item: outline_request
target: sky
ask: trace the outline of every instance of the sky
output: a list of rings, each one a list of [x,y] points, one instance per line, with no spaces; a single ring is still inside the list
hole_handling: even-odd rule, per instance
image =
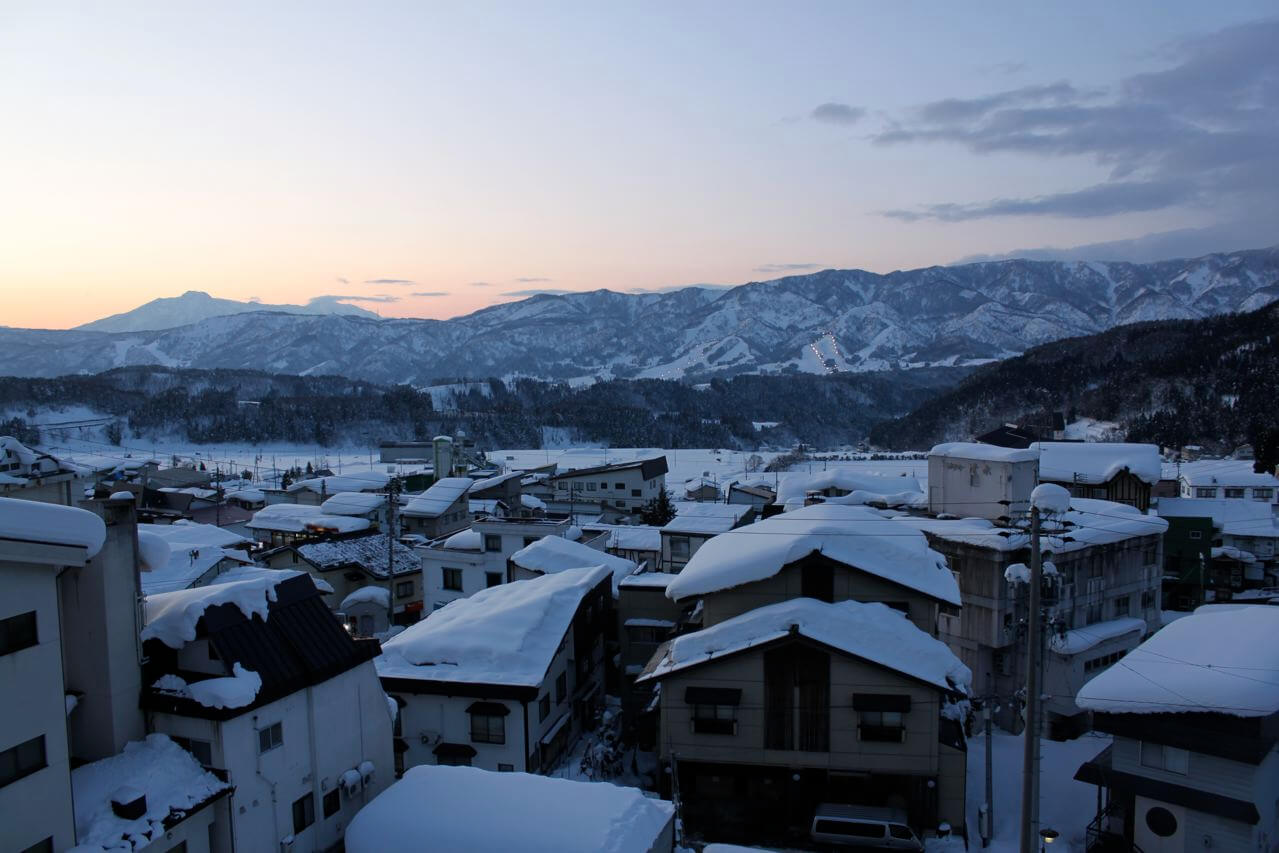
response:
[[[73,3],[7,0],[0,9],[0,326],[65,328],[187,290],[285,304],[338,295],[385,316],[450,317],[536,292],[659,289],[697,283],[734,284],[829,268],[900,269],[1014,255],[1147,260],[1273,245],[1279,242],[1279,20],[1274,2],[895,3],[891,2],[430,3]]]

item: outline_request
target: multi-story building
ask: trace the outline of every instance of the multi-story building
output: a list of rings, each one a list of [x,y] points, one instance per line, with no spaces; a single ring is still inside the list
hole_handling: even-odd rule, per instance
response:
[[[1162,469],[1158,446],[1151,444],[1100,442],[1036,442],[1029,448],[1039,454],[1039,482],[1060,484],[1074,497],[1103,500],[1130,505],[1143,512],[1150,508],[1152,487],[1161,480]]]
[[[660,568],[666,572],[680,572],[703,544],[712,538],[753,521],[756,514],[752,506],[740,504],[682,502],[677,503],[677,515],[661,528],[661,553]]]
[[[608,553],[648,567],[655,571],[659,565],[662,548],[661,528],[656,526],[594,523],[582,524],[583,534],[592,539],[601,534],[609,534],[603,549]]]
[[[548,479],[552,490],[551,509],[562,512],[572,508],[583,512],[585,505],[593,504],[600,507],[607,507],[622,513],[634,513],[665,490],[665,477],[669,469],[665,455],[646,459],[559,472]]]
[[[263,553],[260,558],[269,568],[305,571],[314,576],[323,589],[333,593],[329,603],[335,608],[359,588],[375,586],[388,590],[393,599],[392,622],[398,625],[414,624],[424,614],[422,564],[417,551],[384,534],[376,534],[330,539],[286,546]]]
[[[77,478],[76,469],[47,453],[29,448],[11,436],[0,436],[0,495],[26,500],[46,502],[70,506],[79,496],[84,484]]]
[[[935,446],[928,455],[928,512],[935,514],[947,514],[965,518],[1009,519],[1025,515],[1029,510],[1029,496],[1037,481],[1039,466],[1039,453],[1035,450],[1004,447],[981,443],[955,442]]]
[[[1249,500],[1273,505],[1279,503],[1279,478],[1272,472],[1255,472],[1251,470],[1251,463],[1226,463],[1217,464],[1203,463],[1186,466],[1176,479],[1180,498],[1201,499]]]
[[[466,528],[472,522],[467,495],[474,481],[465,477],[446,477],[438,480],[420,495],[409,496],[400,514],[400,522],[403,533],[420,535],[428,539],[435,539]]]

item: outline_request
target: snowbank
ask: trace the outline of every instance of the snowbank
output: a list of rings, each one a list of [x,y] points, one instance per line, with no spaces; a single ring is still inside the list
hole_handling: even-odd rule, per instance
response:
[[[522,773],[492,773],[474,767],[414,766],[351,819],[344,842],[349,853],[382,853],[389,850],[419,850],[426,838],[435,850],[518,850],[533,853],[643,853],[660,847],[673,819],[673,804],[646,797],[640,790],[606,783],[575,781]]]
[[[540,685],[584,597],[611,573],[604,565],[591,568],[580,568],[492,587],[454,601],[385,642],[376,664],[379,676],[455,682],[535,686]]]
[[[150,572],[162,570],[166,567],[170,559],[170,546],[164,539],[154,534],[140,529],[137,534],[137,540],[139,567],[143,572]]]
[[[612,573],[612,589],[615,597],[620,581],[637,570],[637,563],[604,553],[588,546],[558,536],[548,535],[514,553],[509,559],[513,565],[532,571],[549,574],[587,567],[603,566]]]
[[[0,498],[0,538],[31,540],[53,544],[84,547],[87,558],[91,558],[99,552],[105,540],[106,533],[104,521],[93,512],[79,508],[34,501]]]
[[[442,543],[441,547],[446,549],[463,550],[483,550],[483,537],[479,532],[473,529],[465,529],[450,536]]]
[[[773,577],[785,566],[814,552],[959,607],[961,603],[958,585],[943,556],[929,548],[925,536],[903,536],[903,525],[865,507],[819,504],[788,512],[717,536],[704,543],[668,587],[667,595],[675,601]]]
[[[943,643],[920,630],[900,612],[880,603],[845,601],[832,604],[806,598],[798,598],[752,610],[711,627],[671,639],[664,656],[649,665],[640,681],[656,678],[695,665],[785,637],[793,630],[812,640],[891,669],[944,690],[967,693],[972,672]]]
[[[268,602],[276,600],[276,587],[279,583],[307,573],[294,571],[272,571],[268,573],[264,570],[261,575],[242,580],[146,596],[145,604],[146,625],[141,632],[141,640],[158,639],[170,648],[179,649],[196,638],[196,625],[208,608],[224,604],[233,604],[249,619],[255,615],[265,621],[268,616]]]
[[[1162,467],[1158,447],[1152,444],[1094,442],[1036,442],[1031,445],[1031,450],[1039,452],[1039,476],[1041,481],[1103,484],[1125,470],[1152,486],[1160,480]]]
[[[1279,608],[1253,604],[1236,610],[1204,611],[1173,621],[1124,657],[1121,666],[1111,667],[1084,685],[1075,701],[1083,709],[1116,713],[1219,713],[1243,717],[1267,716],[1279,711],[1279,658]]]
[[[344,611],[357,604],[371,603],[389,609],[391,600],[389,589],[382,587],[369,585],[356,588],[342,600],[339,609]]]

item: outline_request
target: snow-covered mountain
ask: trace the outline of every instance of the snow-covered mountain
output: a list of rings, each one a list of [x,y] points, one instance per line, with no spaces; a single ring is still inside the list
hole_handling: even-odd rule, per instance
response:
[[[744,372],[802,371],[816,373],[972,363],[1008,357],[1035,345],[1142,320],[1192,318],[1257,308],[1279,298],[1279,249],[1274,248],[1147,264],[1011,260],[878,274],[857,270],[834,270],[717,290],[693,288],[661,293],[623,294],[605,290],[559,296],[541,295],[445,321],[255,312],[209,318],[180,328],[126,333],[0,329],[0,374],[53,376],[135,364],[258,369],[277,373],[334,374],[376,382],[425,384],[437,377],[521,375],[565,379],[600,376],[673,378]]]
[[[210,318],[259,311],[272,311],[293,314],[338,314],[371,317],[377,317],[375,313],[340,301],[333,297],[318,297],[303,305],[278,304],[274,305],[213,297],[205,292],[192,290],[175,297],[158,298],[130,311],[110,316],[81,325],[76,329],[107,332],[134,332],[169,329],[192,324]]]

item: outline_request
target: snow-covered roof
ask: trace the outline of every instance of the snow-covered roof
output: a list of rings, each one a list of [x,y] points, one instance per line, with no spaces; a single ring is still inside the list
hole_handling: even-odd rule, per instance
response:
[[[266,506],[256,512],[246,525],[249,529],[293,533],[316,531],[338,533],[351,533],[369,529],[371,525],[368,519],[349,516],[325,514],[320,506],[280,503]]]
[[[1068,630],[1062,634],[1052,635],[1049,641],[1049,648],[1056,653],[1064,655],[1074,655],[1088,650],[1105,641],[1131,634],[1145,634],[1147,627],[1145,621],[1138,618],[1127,617],[1091,624],[1086,627]]]
[[[1272,473],[1259,473],[1252,470],[1252,461],[1236,460],[1205,460],[1195,463],[1182,463],[1180,479],[1190,486],[1222,486],[1252,488],[1279,488],[1279,479]]]
[[[245,669],[239,662],[234,662],[231,676],[206,678],[189,683],[184,679],[174,674],[163,675],[152,684],[152,688],[158,692],[189,699],[205,707],[214,709],[247,707],[256,700],[262,685],[261,677],[256,672]]]
[[[472,488],[473,481],[464,477],[452,477],[439,479],[425,491],[409,500],[403,511],[407,515],[426,517],[436,517],[447,511],[451,505]]]
[[[480,532],[473,529],[464,529],[448,537],[439,547],[456,550],[473,550],[478,551],[483,550],[483,536]]]
[[[680,501],[675,503],[678,514],[660,529],[663,534],[692,534],[716,535],[730,530],[739,523],[742,517],[753,511],[752,506],[740,504],[706,503]]]
[[[585,526],[587,533],[607,532],[610,536],[606,547],[617,550],[661,551],[661,528],[647,525],[618,525],[593,523]]]
[[[265,501],[265,493],[262,489],[256,488],[242,488],[228,491],[224,493],[224,500],[239,500],[244,502],[253,503]]]
[[[1219,713],[1243,717],[1267,716],[1279,712],[1279,638],[1279,608],[1254,604],[1240,609],[1197,612],[1168,624],[1127,655],[1115,666],[1101,673],[1082,687],[1075,700],[1082,709],[1114,713]]]
[[[615,595],[621,579],[635,572],[638,567],[634,562],[602,552],[583,544],[553,535],[547,535],[511,555],[509,562],[526,570],[549,574],[591,566],[602,566],[608,569],[612,575],[612,588]]]
[[[783,638],[793,632],[856,657],[884,666],[941,689],[967,692],[972,677],[970,671],[945,644],[922,631],[900,612],[883,604],[852,601],[829,603],[807,598],[796,598],[752,610],[705,629],[671,639],[662,657],[652,660],[640,680],[652,679]]]
[[[356,565],[376,577],[386,578],[388,574],[388,534],[373,534],[356,538],[311,542],[296,546],[299,555],[318,568],[324,570]],[[389,540],[389,549],[393,551],[394,563],[393,568],[396,575],[419,571],[421,567],[420,559],[414,550],[395,540]]]
[[[344,611],[354,605],[365,603],[371,603],[388,609],[390,605],[390,590],[384,587],[367,585],[356,588],[342,600],[339,609]]]
[[[1162,535],[1167,529],[1167,522],[1159,517],[1144,514],[1132,506],[1096,499],[1071,498],[1071,511],[1053,520],[1066,522],[1068,533],[1043,536],[1043,548],[1054,553],[1065,553],[1096,545],[1113,544],[1133,537]],[[903,515],[891,519],[894,523],[909,526],[949,541],[1006,552],[1029,547],[1030,537],[1024,530],[997,526],[987,519],[978,518],[948,519]]]
[[[1271,536],[1279,537],[1279,529],[1272,505],[1263,501],[1236,499],[1163,498],[1158,498],[1157,511],[1160,517],[1204,517],[1211,518],[1215,527],[1230,535],[1266,537]]]
[[[510,480],[524,477],[523,471],[514,471],[509,473],[500,474],[483,479],[472,481],[471,492],[480,492],[500,485]]]
[[[0,497],[0,537],[84,548],[89,559],[100,551],[105,540],[106,530],[104,521],[95,513],[81,508],[41,502]]]
[[[326,499],[321,505],[321,510],[324,514],[339,515],[362,516],[374,511],[386,503],[385,495],[367,492],[351,492],[347,491],[336,494]]]
[[[420,849],[425,838],[437,850],[518,850],[530,853],[645,853],[656,848],[675,812],[671,803],[647,797],[636,788],[518,773],[494,773],[476,768],[422,765],[413,767],[353,817],[344,839],[349,853],[381,853],[392,850]]]
[[[1161,463],[1158,446],[1151,444],[1096,442],[1035,442],[1030,449],[1040,453],[1039,475],[1040,481],[1073,482],[1095,485],[1105,483],[1126,470],[1148,484],[1153,485],[1161,478]]]
[[[544,501],[532,495],[526,494],[520,494],[520,502],[522,507],[532,510],[545,510],[547,507]]]
[[[379,676],[384,677],[480,684],[502,684],[534,687],[540,685],[583,599],[611,573],[604,565],[567,571],[491,587],[446,605],[383,644],[383,654],[376,661]]]
[[[1016,463],[1040,460],[1040,455],[1035,449],[1010,448],[976,442],[949,442],[936,445],[930,450],[928,456],[979,461]]]
[[[922,491],[918,479],[908,476],[893,476],[845,467],[834,467],[824,471],[808,473],[800,472],[786,474],[780,481],[777,492],[776,503],[785,504],[792,500],[802,500],[810,491],[823,492],[830,489],[846,492],[863,491],[883,495]]]
[[[295,482],[288,487],[286,491],[293,492],[305,490],[318,493],[322,492],[333,495],[343,492],[355,492],[385,490],[390,482],[390,474],[379,471],[372,470],[305,479]]]
[[[497,515],[500,507],[506,507],[505,503],[498,499],[474,499],[472,498],[468,500],[468,510],[473,515],[487,514],[488,515]]]
[[[1248,551],[1229,546],[1211,548],[1211,559],[1228,559],[1244,563],[1254,563],[1257,561],[1255,555]]]
[[[667,573],[652,571],[646,571],[634,574],[624,577],[619,584],[619,588],[637,588],[665,590],[669,584],[677,575],[673,573]]]
[[[297,571],[259,569],[248,577],[200,587],[147,595],[145,601],[145,624],[140,635],[142,640],[158,639],[170,648],[179,649],[196,638],[197,623],[208,608],[224,604],[234,604],[247,619],[255,615],[265,621],[268,616],[268,601],[276,601],[276,588],[280,583],[306,573]]]
[[[773,577],[787,565],[816,552],[837,561],[959,607],[961,601],[958,586],[943,556],[929,548],[925,536],[902,536],[903,526],[865,507],[819,504],[791,511],[717,536],[705,542],[671,583],[666,594],[674,600],[710,593]]]
[[[122,752],[78,767],[70,771],[78,851],[95,849],[128,850],[144,848],[163,839],[166,832],[165,821],[171,817],[179,819],[193,808],[230,789],[230,785],[202,768],[194,757],[164,734],[154,733],[142,740],[127,743]],[[146,813],[133,821],[119,817],[113,812],[111,799],[125,794],[145,797]]]
[[[224,528],[183,519],[170,524],[138,524],[139,548],[147,555],[143,543],[152,537],[167,546],[165,561],[158,566],[144,570],[140,576],[143,594],[166,592],[185,588],[225,558],[246,563],[252,561],[245,551],[227,546],[248,543],[248,539]],[[149,566],[154,558],[147,558],[146,562]]]

